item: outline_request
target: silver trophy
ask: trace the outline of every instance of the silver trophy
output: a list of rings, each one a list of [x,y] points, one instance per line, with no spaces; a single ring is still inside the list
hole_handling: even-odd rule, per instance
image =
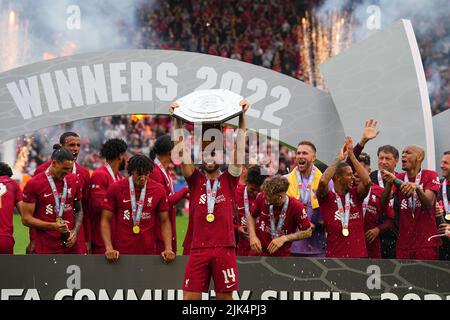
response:
[[[192,124],[199,123],[216,126],[221,124],[235,117],[240,115],[243,111],[240,103],[243,99],[243,97],[229,90],[223,89],[210,89],[208,90],[197,90],[177,100],[179,107],[175,109],[173,116],[185,122]]]

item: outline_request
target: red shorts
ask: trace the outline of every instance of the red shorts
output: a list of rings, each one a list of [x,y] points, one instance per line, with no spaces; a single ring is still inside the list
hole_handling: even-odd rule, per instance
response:
[[[427,247],[419,249],[411,250],[398,249],[397,247],[396,254],[396,259],[402,259],[423,260],[439,260],[439,247]]]
[[[183,283],[183,290],[193,292],[207,292],[209,289],[210,278],[213,277],[214,283],[214,290],[219,293],[230,292],[235,290],[239,290],[236,257],[235,252],[235,248],[227,247],[219,247],[217,248],[213,248],[191,249],[184,276]]]
[[[10,236],[1,236],[0,234],[0,254],[13,254],[14,243],[14,238]]]

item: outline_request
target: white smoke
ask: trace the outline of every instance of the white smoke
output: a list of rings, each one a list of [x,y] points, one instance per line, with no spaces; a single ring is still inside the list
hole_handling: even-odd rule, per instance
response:
[[[129,49],[136,48],[139,39],[134,37],[138,36],[137,16],[142,5],[145,1],[147,8],[151,7],[155,1],[133,0],[28,0],[0,0],[0,13],[4,12],[3,16],[8,17],[9,10],[14,10],[21,23],[27,26],[21,45],[28,48],[27,58],[9,67],[13,68],[23,64],[28,64],[48,58],[86,53],[119,49]],[[65,131],[75,131],[83,137],[87,137],[91,140],[98,136],[98,128],[93,127],[93,119],[78,121],[36,132],[32,135],[43,144],[40,154],[45,156],[51,153],[51,147],[54,143],[58,143],[59,135]],[[13,160],[8,161],[13,165]]]
[[[334,10],[338,11],[347,10],[351,11],[355,19],[355,25],[353,31],[354,42],[358,42],[366,38],[376,31],[373,28],[373,17],[378,18],[378,26],[382,29],[387,27],[399,19],[407,19],[411,21],[417,41],[421,50],[422,61],[429,70],[428,79],[429,94],[433,97],[435,93],[445,85],[442,82],[441,74],[447,70],[448,66],[448,62],[443,64],[444,59],[441,57],[448,57],[450,53],[450,0],[363,0],[359,1],[343,0],[329,0],[324,2],[317,11],[318,15]],[[422,50],[427,46],[427,51]],[[377,13],[374,13],[374,8]]]
[[[36,61],[42,60],[42,54],[46,51],[58,56],[113,49],[133,48],[136,26],[136,13],[143,0],[115,0],[103,1],[61,0],[15,0],[12,4],[29,23],[29,42]]]
[[[333,10],[342,11],[340,10],[350,9],[356,19],[356,41],[361,40],[371,33],[371,29],[367,28],[367,23],[372,14],[370,7],[376,6],[380,11],[380,27],[384,28],[388,26],[398,19],[408,19],[412,21],[413,27],[417,37],[426,35],[430,30],[429,28],[434,26],[439,23],[449,23],[450,19],[450,1],[446,0],[365,0],[361,1],[343,0],[328,0],[316,11],[320,14]]]

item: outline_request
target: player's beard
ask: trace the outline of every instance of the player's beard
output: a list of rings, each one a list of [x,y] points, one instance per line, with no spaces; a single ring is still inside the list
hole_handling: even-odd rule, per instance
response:
[[[119,166],[118,170],[121,171],[123,171],[125,169],[126,165],[126,161],[127,160],[123,159]]]
[[[219,166],[220,165],[216,164],[215,165],[213,168],[209,167],[204,164],[202,166],[204,171],[210,174],[216,172],[218,170]]]

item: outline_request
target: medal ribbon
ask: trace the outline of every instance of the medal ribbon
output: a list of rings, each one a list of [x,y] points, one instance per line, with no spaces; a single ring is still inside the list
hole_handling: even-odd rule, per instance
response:
[[[65,177],[64,180],[64,185],[62,194],[60,203],[60,196],[58,192],[54,181],[50,173],[48,168],[45,172],[45,174],[49,183],[54,197],[55,203],[55,213],[56,211],[58,217],[62,217],[67,196],[67,183]]]
[[[207,200],[207,204],[208,214],[214,212],[214,209],[217,192],[218,186],[218,184],[219,182],[217,177],[214,181],[214,183],[211,191],[211,183],[208,177],[206,177],[206,182]]]
[[[370,200],[371,190],[371,186],[368,193],[368,194],[365,199],[364,199],[362,204],[363,214],[363,219],[365,216],[366,212],[369,200]]]
[[[382,176],[380,170],[378,170],[377,173],[378,185],[383,188],[384,188],[384,184]]]
[[[158,158],[155,158],[154,162],[160,169],[163,173],[166,178],[169,182],[170,187],[171,191],[170,194],[173,194],[174,192],[174,187],[173,182],[170,176],[166,171],[162,164]]]
[[[134,185],[132,177],[130,175],[129,179],[130,197],[131,202],[132,216],[133,222],[135,226],[139,226],[140,221],[142,213],[146,191],[146,186],[147,182],[141,191],[139,200],[137,204],[137,209],[136,206],[136,198]]]
[[[383,188],[384,188],[384,183],[381,172],[379,169],[377,172],[378,185]],[[392,197],[390,200],[390,205],[393,206],[394,204],[394,200]]]
[[[76,164],[74,160],[72,171],[73,174],[76,174],[77,170],[76,172]]]
[[[271,234],[273,240],[281,235],[282,226],[283,227],[286,216],[287,210],[289,203],[289,197],[286,196],[286,198],[280,214],[277,226],[275,230],[275,219],[273,209],[273,205],[269,205],[269,214],[270,220]]]
[[[107,170],[112,178],[115,183],[117,180],[116,176],[115,176],[113,171],[110,165],[108,164],[110,163],[106,163],[106,165],[105,165],[107,169]]]
[[[346,193],[345,198],[345,211],[342,202],[342,201],[339,195],[334,191],[336,197],[336,201],[338,208],[339,213],[343,216],[341,222],[343,229],[348,229],[349,223],[350,203],[350,193],[348,192]]]
[[[450,213],[449,203],[447,195],[447,179],[444,178],[444,181],[442,185],[442,193],[443,201],[444,205],[445,213],[448,214]]]
[[[315,172],[316,167],[313,165],[311,173],[308,179],[308,182],[306,186],[304,186],[303,180],[297,166],[296,175],[299,190],[300,192],[300,197],[299,201],[300,199],[304,205],[308,204],[309,201],[310,203],[311,194],[311,190],[312,182],[314,178]]]
[[[416,192],[414,192],[412,196],[413,197],[408,198],[408,203],[412,211],[413,217],[415,211],[417,199],[418,197]],[[415,180],[415,184],[418,185],[420,184],[421,178],[421,172],[419,172],[416,177]],[[407,175],[405,172],[404,181],[405,182],[409,182],[409,180]]]
[[[250,214],[249,202],[248,198],[247,187],[246,185],[244,192],[244,201],[245,217],[247,218]]]

